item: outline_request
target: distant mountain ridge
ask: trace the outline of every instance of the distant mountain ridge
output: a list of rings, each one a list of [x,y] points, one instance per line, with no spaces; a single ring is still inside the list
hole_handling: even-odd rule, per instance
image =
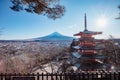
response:
[[[65,40],[72,40],[73,38],[74,37],[65,36],[57,32],[54,32],[48,35],[43,37],[40,37],[33,39],[37,41],[37,40],[40,41],[52,41]]]

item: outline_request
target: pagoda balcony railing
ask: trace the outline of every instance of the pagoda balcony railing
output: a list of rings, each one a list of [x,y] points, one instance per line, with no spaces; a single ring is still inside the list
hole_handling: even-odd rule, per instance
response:
[[[20,74],[13,74],[15,73],[10,74],[12,73],[6,74],[7,73],[3,74],[1,72],[0,76],[0,80],[120,80],[120,72],[112,72],[100,71],[96,72],[98,71],[94,72],[93,71],[89,72],[91,71],[87,71],[85,72],[71,73],[56,73],[52,74],[54,73],[46,74],[42,74],[44,73],[40,74],[39,73],[35,74],[34,73],[32,74],[27,73],[29,74],[22,74],[18,73]]]

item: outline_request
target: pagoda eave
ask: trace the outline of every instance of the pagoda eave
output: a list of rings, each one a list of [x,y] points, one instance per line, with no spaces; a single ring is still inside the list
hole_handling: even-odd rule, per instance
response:
[[[90,31],[86,31],[84,32],[80,32],[76,34],[73,35],[76,36],[80,36],[84,34],[94,35],[101,34],[103,33],[101,32],[96,32]]]

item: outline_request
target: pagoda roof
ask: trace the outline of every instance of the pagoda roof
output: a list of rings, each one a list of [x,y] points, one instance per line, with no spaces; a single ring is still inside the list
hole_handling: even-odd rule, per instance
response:
[[[78,58],[91,59],[104,59],[108,57],[103,55],[97,54],[86,54],[75,52],[70,53],[72,54],[72,56],[76,57],[74,58]]]
[[[108,58],[106,56],[98,54],[82,54],[82,57],[80,58],[92,59],[103,59]]]
[[[80,67],[80,69],[101,69],[102,68],[103,70],[104,64],[105,63],[101,63],[97,61],[93,62],[89,62],[87,63],[83,62]]]
[[[74,34],[74,36],[79,36],[83,34],[89,34],[93,35],[102,34],[102,32],[98,32],[85,30],[85,31],[77,33],[78,34]]]
[[[72,48],[76,49],[80,49],[82,47],[78,46],[73,46]]]
[[[77,52],[72,52],[72,55],[77,58],[80,58],[82,56]]]
[[[72,48],[76,49],[77,50],[81,49],[84,50],[102,50],[106,48],[99,47],[95,47],[97,46],[93,47],[89,48],[90,47],[78,46],[73,46]]]

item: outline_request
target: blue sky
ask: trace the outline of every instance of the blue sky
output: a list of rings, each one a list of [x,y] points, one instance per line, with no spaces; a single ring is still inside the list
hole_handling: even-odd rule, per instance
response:
[[[112,35],[116,38],[120,38],[120,20],[115,20],[116,17],[118,17],[119,10],[118,10],[117,6],[120,5],[120,0],[61,0],[60,3],[66,7],[66,11],[64,16],[62,18],[55,20],[50,19],[45,16],[41,15],[33,14],[24,12],[24,11],[19,12],[15,12],[10,9],[11,2],[8,0],[1,0],[0,6],[1,10],[0,17],[0,26],[2,29],[2,34],[0,37],[0,39],[6,39],[4,40],[15,39],[26,39],[39,37],[44,36],[56,31],[62,34],[69,36],[73,36],[73,34],[77,33],[84,30],[84,13],[88,14],[87,15],[87,22],[88,30],[97,31],[102,31],[104,34],[99,37],[98,35],[98,38],[105,38],[109,36],[107,35]],[[101,24],[104,24],[104,25],[100,25],[98,22],[101,18],[102,22]],[[105,25],[103,21],[106,20],[105,23]]]

